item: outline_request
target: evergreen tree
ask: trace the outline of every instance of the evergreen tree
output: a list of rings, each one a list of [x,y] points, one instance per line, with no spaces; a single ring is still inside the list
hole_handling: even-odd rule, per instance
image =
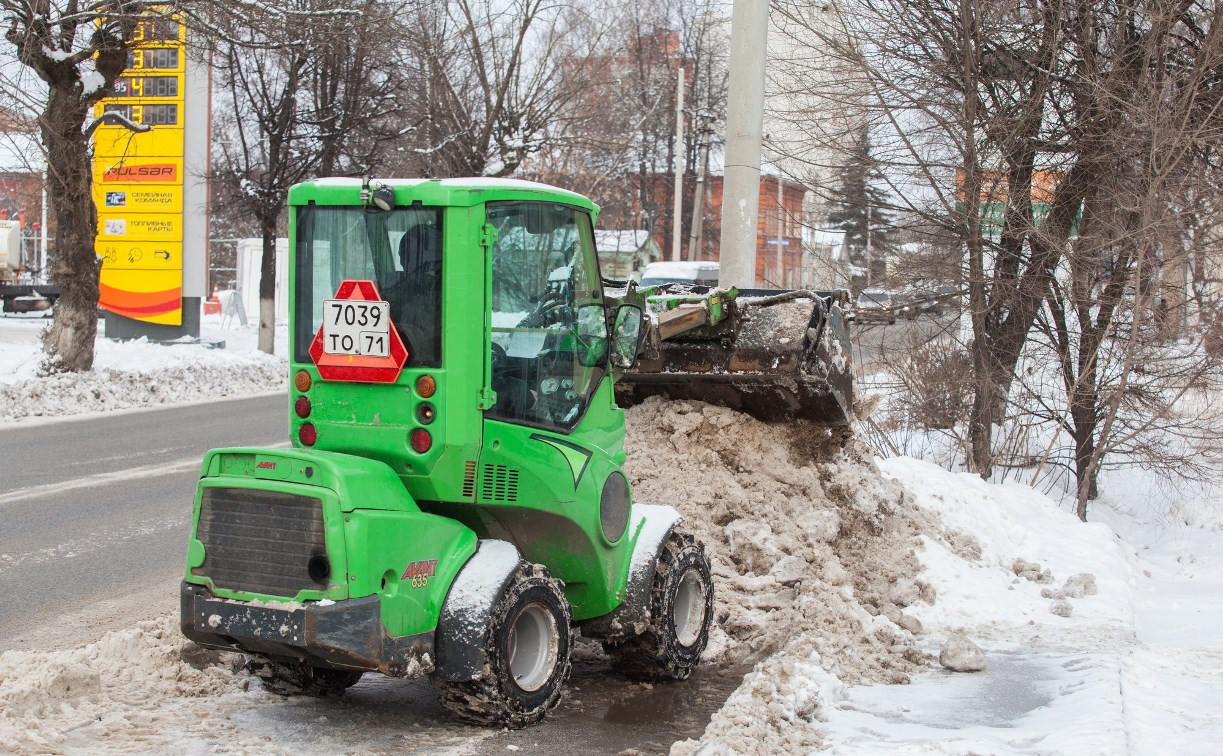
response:
[[[886,273],[885,258],[895,248],[893,218],[886,195],[879,185],[883,179],[877,163],[871,155],[871,148],[867,126],[863,126],[859,131],[849,158],[838,173],[839,186],[834,189],[832,198],[833,208],[829,216],[829,225],[845,231],[847,247],[851,264],[864,270],[869,269],[869,280],[876,283]]]

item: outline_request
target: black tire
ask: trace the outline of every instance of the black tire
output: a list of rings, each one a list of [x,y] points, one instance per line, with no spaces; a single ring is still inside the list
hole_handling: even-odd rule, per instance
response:
[[[559,702],[562,686],[570,671],[571,611],[559,580],[551,578],[544,567],[522,562],[493,606],[482,643],[488,655],[482,678],[468,681],[451,681],[432,678],[443,705],[458,718],[476,724],[518,729],[539,721]]]
[[[272,693],[284,696],[302,695],[316,697],[337,696],[342,694],[361,679],[363,672],[315,667],[300,661],[287,662],[275,661],[260,657],[250,657],[245,664],[247,671],[259,678],[264,689]]]
[[[604,644],[611,658],[613,668],[631,678],[641,680],[686,679],[697,666],[707,642],[714,613],[712,576],[703,546],[690,534],[679,530],[671,532],[659,555],[650,595],[650,623],[643,633]]]

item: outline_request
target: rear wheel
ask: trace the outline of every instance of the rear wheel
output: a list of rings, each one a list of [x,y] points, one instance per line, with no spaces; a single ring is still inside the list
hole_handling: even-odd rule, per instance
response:
[[[695,668],[706,645],[713,616],[713,587],[709,564],[705,556],[703,547],[692,535],[682,531],[673,531],[664,544],[658,558],[650,599],[650,624],[643,633],[605,645],[615,669],[634,679],[686,679]]]
[[[246,663],[246,669],[260,679],[265,690],[282,696],[303,695],[318,697],[342,695],[346,689],[357,683],[362,677],[362,672],[315,667],[300,661],[285,662],[275,661],[260,657],[250,657]]]
[[[443,705],[459,718],[476,724],[520,728],[541,720],[559,701],[563,683],[570,671],[571,613],[560,582],[550,577],[544,567],[523,562],[519,567],[494,605],[484,635],[487,662],[484,675],[479,680],[451,681],[432,678]]]

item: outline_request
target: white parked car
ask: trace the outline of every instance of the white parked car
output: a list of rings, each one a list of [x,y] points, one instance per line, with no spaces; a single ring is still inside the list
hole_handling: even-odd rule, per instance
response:
[[[650,286],[676,283],[706,286],[718,286],[719,263],[708,261],[694,261],[690,262],[652,262],[643,269],[640,286]]]

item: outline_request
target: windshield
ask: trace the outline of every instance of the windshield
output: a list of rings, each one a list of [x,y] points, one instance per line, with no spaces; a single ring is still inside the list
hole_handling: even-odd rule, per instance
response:
[[[876,304],[886,306],[890,304],[892,298],[890,293],[884,292],[875,292],[863,291],[859,297],[859,304]]]
[[[441,330],[442,209],[438,208],[398,208],[388,212],[370,212],[359,206],[330,207],[310,205],[297,208],[296,262],[295,357],[298,362],[310,362],[308,349],[322,322],[323,301],[332,298],[343,280],[373,280],[381,298],[389,303],[390,319],[409,351],[406,366],[440,367],[441,363]]]

